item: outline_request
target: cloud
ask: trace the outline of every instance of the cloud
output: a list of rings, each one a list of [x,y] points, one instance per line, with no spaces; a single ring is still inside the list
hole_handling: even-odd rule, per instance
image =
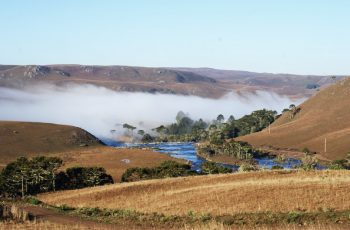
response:
[[[293,103],[300,103],[291,100],[287,97],[276,95],[278,94],[262,91],[258,91],[254,93],[241,94],[231,93],[220,99],[212,99],[189,96],[121,92],[117,92],[101,87],[90,85],[73,85],[62,87],[47,85],[43,85],[20,90],[0,87],[0,120],[30,121],[43,122],[72,125],[80,127],[87,130],[100,138],[109,138],[111,134],[110,130],[123,131],[120,124],[128,123],[143,129],[153,128],[159,125],[174,122],[177,112],[181,110],[189,114],[192,119],[198,119],[211,120],[216,118],[218,114],[222,114],[226,117],[233,115],[238,118],[255,110],[264,108],[279,111]]]

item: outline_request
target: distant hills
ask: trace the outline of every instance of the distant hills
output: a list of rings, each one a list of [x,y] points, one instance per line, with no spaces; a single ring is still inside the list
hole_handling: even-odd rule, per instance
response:
[[[247,141],[255,146],[270,146],[287,149],[288,148],[295,148],[300,150],[306,147],[313,152],[316,152],[319,157],[331,160],[344,158],[350,151],[350,78],[346,78],[322,90],[299,106],[294,117],[292,117],[290,112],[286,112],[271,125],[270,133],[266,130],[239,138],[241,140]]]
[[[218,98],[233,90],[241,92],[252,92],[258,90],[265,90],[270,91],[293,98],[311,97],[316,90],[332,83],[334,81],[328,76],[319,76],[261,73],[257,73],[244,71],[209,69],[211,68],[154,68],[119,66],[97,66],[75,65],[49,65],[45,66],[35,65],[22,66],[18,65],[0,65],[0,86],[14,87],[19,88],[27,85],[43,83],[51,83],[57,85],[63,85],[68,83],[83,84],[91,84],[99,86],[103,86],[116,91],[158,93],[188,95],[194,95],[202,97]],[[336,78],[336,80],[341,79],[342,75]]]

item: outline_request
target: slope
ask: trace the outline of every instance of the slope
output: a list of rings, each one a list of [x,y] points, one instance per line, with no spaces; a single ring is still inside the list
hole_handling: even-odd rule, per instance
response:
[[[20,156],[30,156],[42,154],[62,152],[87,146],[102,146],[103,144],[95,137],[86,131],[76,127],[44,123],[22,122],[0,121],[0,163],[3,165],[15,159]]]
[[[305,146],[312,151],[316,152],[319,157],[331,160],[336,159],[344,158],[350,150],[350,78],[346,78],[322,90],[314,96],[299,106],[300,111],[291,119],[290,112],[286,112],[271,126],[270,133],[266,130],[238,138],[239,140],[246,141],[257,147],[263,147],[271,146],[279,148],[292,148],[302,150]]]

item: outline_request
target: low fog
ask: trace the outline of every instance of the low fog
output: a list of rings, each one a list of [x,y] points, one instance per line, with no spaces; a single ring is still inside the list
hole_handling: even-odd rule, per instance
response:
[[[0,120],[30,121],[43,122],[72,125],[80,127],[87,130],[98,137],[103,138],[111,138],[111,130],[116,130],[118,134],[124,132],[121,124],[128,123],[133,125],[140,129],[150,129],[163,124],[168,124],[175,121],[175,117],[178,111],[183,111],[193,119],[197,119],[201,118],[208,121],[216,118],[218,114],[223,114],[226,118],[230,115],[234,115],[236,119],[255,110],[266,108],[275,110],[279,112],[294,102],[287,97],[283,97],[271,92],[258,91],[254,94],[239,95],[234,93],[231,93],[220,99],[212,99],[189,96],[137,93],[117,92],[101,87],[89,85],[74,85],[67,87],[46,86],[28,88],[21,90],[0,87]]]

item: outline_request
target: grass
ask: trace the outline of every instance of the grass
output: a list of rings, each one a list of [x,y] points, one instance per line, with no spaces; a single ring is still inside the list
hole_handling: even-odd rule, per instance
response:
[[[88,230],[86,229],[93,230],[98,230],[101,228],[95,227],[97,228],[91,227],[82,226],[78,224],[61,224],[44,221],[42,222],[27,222],[23,223],[13,222],[0,222],[0,230],[10,230],[8,229],[15,230],[26,230],[30,229],[41,230]]]
[[[149,150],[133,149],[118,149],[111,147],[104,146],[99,143],[89,134],[85,131],[76,127],[43,123],[25,122],[14,122],[0,121],[0,169],[4,167],[9,163],[21,156],[30,157],[41,155],[50,156],[56,156],[60,158],[64,161],[63,171],[67,168],[76,166],[91,167],[102,167],[106,169],[107,173],[111,175],[116,182],[120,181],[122,175],[126,169],[133,167],[153,167],[157,166],[163,162],[169,160],[175,160],[181,162],[185,162],[166,155]],[[80,142],[89,144],[89,147],[80,147]],[[126,163],[121,160],[129,159],[131,163]]]
[[[137,226],[141,228],[162,228],[189,229],[201,227],[201,229],[227,229],[231,228],[244,229],[249,227],[249,229],[260,228],[264,228],[268,229],[276,227],[284,227],[290,229],[297,226],[307,227],[313,229],[318,226],[326,227],[331,226],[345,229],[344,227],[350,227],[350,211],[319,210],[315,212],[308,212],[296,211],[284,213],[276,212],[239,213],[230,215],[213,216],[207,213],[196,213],[191,211],[183,215],[166,215],[158,213],[144,213],[132,210],[124,209],[111,209],[89,208],[68,208],[62,211],[61,207],[56,207],[57,210],[66,214],[80,217],[84,219],[112,224],[116,224],[120,226]],[[328,228],[319,228],[323,230]]]
[[[179,178],[173,178],[103,186],[72,191],[64,191],[39,195],[39,199],[51,205],[60,205],[64,204],[74,207],[96,207],[112,209],[124,209],[135,210],[145,213],[151,213],[155,212],[170,215],[183,215],[191,211],[198,213],[209,213],[213,215],[230,215],[240,213],[265,212],[289,212],[297,210],[304,212],[314,212],[320,210],[350,210],[350,171],[277,171],[268,171],[230,174],[226,175],[214,175]]]
[[[237,138],[239,140],[248,142],[257,148],[271,146],[284,150],[277,152],[282,152],[289,156],[294,155],[296,151],[289,151],[291,148],[301,150],[306,147],[313,152],[317,152],[316,156],[321,160],[333,160],[345,158],[350,148],[349,136],[350,134],[350,119],[349,98],[350,77],[322,90],[314,96],[307,100],[299,106],[300,112],[291,120],[288,112],[285,113],[272,124],[269,132],[268,129],[255,133]],[[325,138],[327,142],[327,147],[325,152]]]

